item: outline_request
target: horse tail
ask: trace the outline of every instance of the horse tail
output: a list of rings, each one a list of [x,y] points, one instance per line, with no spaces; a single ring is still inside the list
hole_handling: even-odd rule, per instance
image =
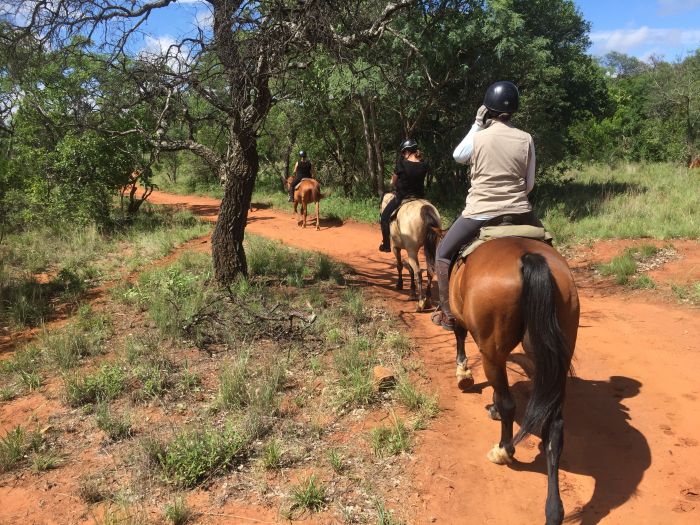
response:
[[[559,324],[556,312],[555,296],[556,284],[546,260],[541,254],[527,253],[521,257],[522,267],[522,279],[521,310],[524,316],[525,336],[534,355],[535,367],[533,382],[534,387],[519,431],[513,440],[514,445],[531,433],[547,433],[551,423],[560,412],[564,399],[567,376],[571,368],[571,353]]]
[[[439,239],[439,234],[432,228],[441,228],[441,220],[435,208],[430,205],[422,205],[420,212],[421,219],[426,227],[426,233],[424,243],[424,250],[427,263],[432,270],[435,266],[436,252]]]

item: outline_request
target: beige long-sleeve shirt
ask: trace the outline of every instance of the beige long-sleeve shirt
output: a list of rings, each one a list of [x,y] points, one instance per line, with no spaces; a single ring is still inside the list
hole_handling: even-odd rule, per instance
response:
[[[456,161],[464,163],[471,161],[471,185],[466,200],[466,206],[462,213],[465,218],[488,218],[507,213],[525,213],[531,211],[532,207],[527,197],[534,184],[535,162],[535,152],[532,137],[527,133],[501,121],[495,121],[487,128],[482,130],[476,124],[455,151],[453,155]]]

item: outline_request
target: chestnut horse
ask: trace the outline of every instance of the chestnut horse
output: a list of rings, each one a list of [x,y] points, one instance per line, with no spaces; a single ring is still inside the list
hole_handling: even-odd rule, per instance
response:
[[[473,384],[465,352],[466,332],[471,333],[481,354],[484,371],[487,379],[494,389],[493,404],[489,409],[492,418],[501,420],[501,440],[487,455],[489,460],[498,464],[510,463],[515,453],[515,445],[529,433],[540,434],[547,460],[548,488],[545,510],[547,525],[561,524],[564,516],[563,505],[559,494],[558,467],[563,445],[563,420],[562,411],[566,382],[576,341],[579,318],[579,302],[575,283],[565,259],[549,245],[541,241],[516,237],[494,239],[479,247],[464,261],[458,261],[452,271],[449,283],[449,302],[456,321],[457,373],[460,387],[465,388]],[[513,349],[521,342],[527,357],[534,363],[533,390],[517,435],[513,437],[515,403],[510,393],[506,371],[506,360]]]
[[[418,300],[417,311],[422,311],[431,307],[431,287],[434,270],[436,249],[441,225],[441,219],[438,211],[430,202],[424,199],[417,199],[403,202],[390,225],[390,234],[392,250],[396,259],[398,277],[396,288],[400,290],[403,288],[403,264],[401,256],[401,249],[406,250],[408,257],[409,272],[411,277],[410,300]],[[427,266],[427,285],[424,294],[422,284],[423,280],[418,255],[420,247],[424,247]],[[395,195],[391,193],[386,193],[383,198],[381,206],[381,212]],[[418,295],[416,295],[416,276],[418,280]]]
[[[306,227],[307,217],[307,207],[311,202],[315,203],[316,226],[316,230],[320,230],[319,215],[320,201],[323,196],[320,190],[320,184],[316,179],[306,178],[301,180],[294,192],[294,215],[296,215],[298,205],[301,205],[301,211],[302,219],[297,223],[304,228]],[[294,177],[288,177],[287,182],[287,189],[289,190],[291,185],[294,181]]]

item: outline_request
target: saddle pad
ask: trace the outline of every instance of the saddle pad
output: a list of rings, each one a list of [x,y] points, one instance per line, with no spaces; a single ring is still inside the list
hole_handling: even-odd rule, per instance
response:
[[[490,240],[505,237],[518,237],[529,238],[547,242],[552,240],[552,235],[543,228],[529,225],[504,225],[500,226],[488,226],[481,228],[479,238],[462,249],[459,254],[460,258],[464,259],[481,245]]]
[[[298,189],[299,185],[303,182],[309,180],[315,180],[311,178],[302,178],[297,185],[294,186],[294,190]]]
[[[406,204],[413,201],[418,200],[418,199],[413,197],[409,197],[409,198],[404,199],[396,210],[391,214],[390,218],[390,222],[396,220],[399,210]]]

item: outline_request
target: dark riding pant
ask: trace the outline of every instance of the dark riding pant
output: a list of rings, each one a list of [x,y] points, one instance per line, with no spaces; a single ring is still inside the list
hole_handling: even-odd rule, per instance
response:
[[[399,207],[402,201],[403,200],[397,195],[391,200],[390,200],[380,215],[380,223],[382,235],[382,244],[389,247],[390,239],[390,220],[391,216]]]
[[[290,201],[293,200],[295,188],[301,181],[304,177],[296,177],[292,183],[291,184],[289,190],[289,197]]]
[[[438,247],[436,255],[436,272],[438,281],[440,304],[441,309],[447,317],[453,318],[449,303],[449,273],[450,263],[461,248],[470,243],[478,237],[481,227],[491,220],[477,220],[460,216],[452,225]],[[513,224],[526,224],[543,227],[542,223],[532,211],[524,214],[517,214],[512,216]]]

